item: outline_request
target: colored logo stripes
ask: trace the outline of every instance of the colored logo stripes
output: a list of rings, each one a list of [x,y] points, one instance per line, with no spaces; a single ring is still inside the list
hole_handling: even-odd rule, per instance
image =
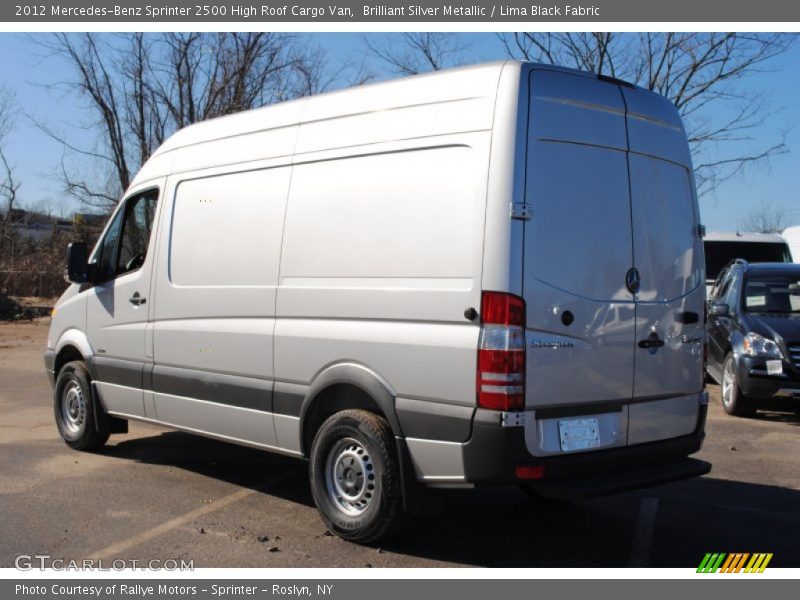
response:
[[[741,572],[748,573],[763,573],[773,556],[773,553],[706,553],[696,572],[701,573],[737,573]]]

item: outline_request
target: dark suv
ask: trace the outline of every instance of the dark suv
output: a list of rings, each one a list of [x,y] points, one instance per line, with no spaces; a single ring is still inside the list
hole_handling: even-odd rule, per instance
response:
[[[743,416],[754,414],[759,401],[778,397],[793,398],[800,401],[800,264],[782,263],[751,263],[737,259],[723,269],[715,283],[708,300],[708,374],[722,386],[723,407],[728,414]]]

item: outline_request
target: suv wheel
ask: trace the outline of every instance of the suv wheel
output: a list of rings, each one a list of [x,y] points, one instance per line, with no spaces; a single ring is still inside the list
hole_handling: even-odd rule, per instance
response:
[[[100,449],[108,440],[110,433],[107,420],[101,406],[97,405],[93,394],[88,371],[82,361],[73,361],[64,365],[59,372],[55,385],[54,402],[55,419],[60,434],[68,446],[77,450],[92,451]],[[99,422],[95,421],[95,416],[99,417]]]
[[[391,430],[383,418],[364,410],[346,410],[332,416],[325,421],[315,436],[310,453],[310,480],[312,493],[317,507],[327,527],[343,539],[361,543],[373,542],[392,534],[402,520],[402,508],[400,471]]]
[[[724,411],[731,415],[743,417],[755,415],[756,410],[754,402],[743,394],[736,380],[735,365],[733,354],[729,353],[726,357],[723,368],[723,373],[721,387],[722,402]]]

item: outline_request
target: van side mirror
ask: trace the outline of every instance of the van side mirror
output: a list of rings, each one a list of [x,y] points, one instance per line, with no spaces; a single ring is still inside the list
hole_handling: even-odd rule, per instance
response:
[[[90,281],[90,268],[88,262],[88,250],[87,245],[83,242],[73,242],[68,245],[67,252],[66,278],[69,282],[76,283],[86,283]]]
[[[715,317],[728,317],[730,313],[729,305],[721,302],[713,302],[709,308],[709,315]]]

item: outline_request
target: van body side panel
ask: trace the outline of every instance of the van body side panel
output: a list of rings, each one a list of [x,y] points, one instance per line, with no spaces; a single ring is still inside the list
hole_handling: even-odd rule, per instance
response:
[[[474,406],[474,378],[462,376],[475,370],[478,327],[463,316],[466,307],[480,307],[480,272],[488,135],[480,133],[415,142],[420,148],[307,163],[295,164],[285,231],[278,302],[279,319],[276,330],[276,375],[279,380],[307,384],[328,365],[344,360],[360,363],[381,376],[397,396]]]
[[[528,111],[528,86],[520,86],[521,68],[520,63],[507,63],[501,72],[495,105],[487,183],[481,290],[502,291],[522,295],[523,221],[509,218],[512,203],[522,204],[525,200],[525,170],[524,166],[526,137],[517,135],[519,131],[527,129]]]
[[[272,417],[273,357],[273,334],[275,322],[275,298],[282,226],[291,167],[276,160],[270,167],[249,171],[231,172],[227,169],[172,177],[172,202],[156,283],[157,301],[154,328],[155,365],[151,376],[158,420],[182,427],[269,446],[278,447]]]

